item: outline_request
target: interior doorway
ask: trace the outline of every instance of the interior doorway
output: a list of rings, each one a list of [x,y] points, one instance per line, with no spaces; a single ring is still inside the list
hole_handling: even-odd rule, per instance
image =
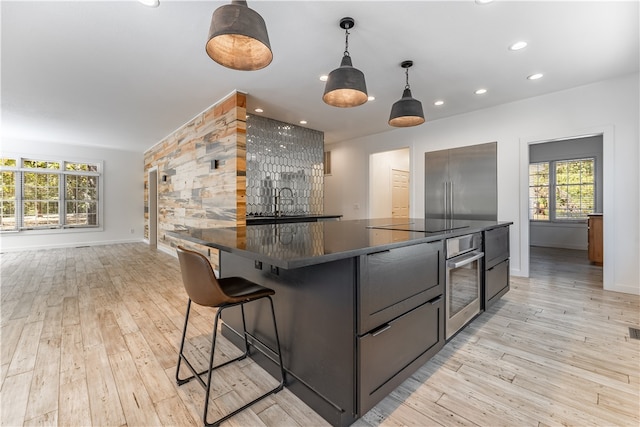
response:
[[[569,272],[579,266],[589,272],[591,281],[603,285],[603,270],[601,266],[591,265],[588,253],[590,243],[587,221],[588,213],[602,214],[604,210],[604,167],[603,134],[597,133],[530,143],[528,147],[529,166],[528,213],[529,227],[529,276],[533,278],[554,278],[563,277],[563,272]]]
[[[148,211],[149,224],[148,233],[149,245],[152,247],[157,248],[157,244],[158,240],[157,236],[158,224],[158,173],[157,167],[151,168],[148,173],[148,190],[149,188]]]
[[[410,218],[410,190],[411,186],[410,177],[410,148],[401,149],[371,154],[369,168],[369,218]]]

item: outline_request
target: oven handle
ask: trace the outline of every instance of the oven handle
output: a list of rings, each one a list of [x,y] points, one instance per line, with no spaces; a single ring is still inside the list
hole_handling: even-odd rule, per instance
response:
[[[484,257],[484,252],[472,252],[470,255],[458,261],[451,260],[447,261],[447,267],[452,269],[461,267],[479,259],[483,257]]]

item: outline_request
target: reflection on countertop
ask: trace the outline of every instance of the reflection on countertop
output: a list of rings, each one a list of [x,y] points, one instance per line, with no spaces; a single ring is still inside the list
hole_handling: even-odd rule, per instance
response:
[[[246,218],[247,225],[259,224],[280,223],[312,222],[327,220],[339,220],[343,215],[335,215],[321,214],[317,215],[309,214],[284,214],[279,216],[271,215],[247,215]]]
[[[169,235],[236,254],[283,268],[294,268],[347,258],[407,245],[438,240],[493,228],[510,223],[491,221],[464,221],[465,227],[447,231],[430,232],[407,230],[403,225],[395,229],[389,225],[413,223],[416,230],[425,230],[424,219],[399,219],[376,219],[285,223],[280,222],[228,228],[190,229],[170,231]]]

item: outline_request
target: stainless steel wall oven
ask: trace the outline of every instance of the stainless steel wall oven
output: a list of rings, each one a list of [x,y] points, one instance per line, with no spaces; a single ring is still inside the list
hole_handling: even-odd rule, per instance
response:
[[[450,338],[480,312],[481,304],[481,298],[482,262],[484,255],[482,251],[482,233],[474,233],[446,240],[446,290],[445,294],[446,308],[446,339]]]

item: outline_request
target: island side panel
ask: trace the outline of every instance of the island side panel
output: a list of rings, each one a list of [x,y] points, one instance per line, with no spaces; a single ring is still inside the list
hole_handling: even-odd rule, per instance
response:
[[[221,277],[241,276],[275,290],[274,304],[285,368],[288,372],[286,386],[295,394],[333,425],[340,426],[350,425],[356,418],[355,377],[355,346],[356,308],[357,258],[350,258],[294,269],[280,269],[273,273],[270,265],[262,264],[262,269],[257,269],[253,260],[222,251],[220,257]],[[267,301],[246,305],[245,311],[248,329],[275,349],[275,344]],[[225,324],[223,334],[237,344],[241,342],[228,327],[236,331],[242,331],[240,309],[227,309],[222,317]],[[252,358],[276,377],[277,369],[274,363],[256,353]]]

